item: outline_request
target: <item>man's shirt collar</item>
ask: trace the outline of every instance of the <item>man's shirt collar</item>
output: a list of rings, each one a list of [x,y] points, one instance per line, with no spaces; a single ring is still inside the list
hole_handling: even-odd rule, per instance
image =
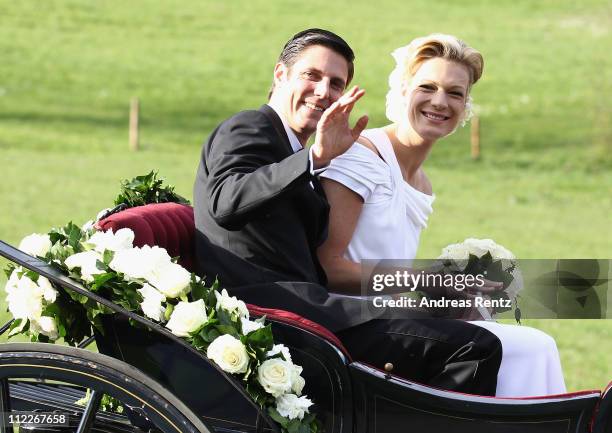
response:
[[[293,131],[288,125],[286,121],[283,116],[278,109],[274,106],[269,103],[267,105],[271,107],[275,112],[281,120],[288,137],[290,143],[294,153],[298,151],[303,149],[303,147],[299,141],[297,137]]]

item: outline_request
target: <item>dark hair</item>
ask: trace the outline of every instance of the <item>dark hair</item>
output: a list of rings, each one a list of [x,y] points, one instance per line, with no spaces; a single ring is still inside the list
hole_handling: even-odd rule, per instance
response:
[[[294,35],[285,45],[278,59],[278,63],[282,63],[289,68],[297,61],[300,54],[306,49],[315,45],[320,45],[329,48],[344,57],[348,64],[348,71],[347,86],[353,78],[354,70],[354,53],[346,41],[334,33],[329,31],[317,28],[312,28],[300,32]],[[270,98],[274,89],[274,81],[267,97]]]

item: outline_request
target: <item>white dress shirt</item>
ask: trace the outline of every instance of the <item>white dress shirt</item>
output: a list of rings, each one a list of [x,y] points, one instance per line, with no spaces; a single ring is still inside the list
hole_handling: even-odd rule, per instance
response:
[[[269,103],[267,105],[271,107],[280,118],[288,138],[293,151],[295,153],[303,149],[304,147],[299,141],[293,130],[289,127],[286,121],[278,108],[273,105]],[[317,169],[314,168],[313,159],[313,152],[312,147],[309,150],[309,162],[310,172],[313,176],[317,175],[326,169],[328,167],[324,167]]]

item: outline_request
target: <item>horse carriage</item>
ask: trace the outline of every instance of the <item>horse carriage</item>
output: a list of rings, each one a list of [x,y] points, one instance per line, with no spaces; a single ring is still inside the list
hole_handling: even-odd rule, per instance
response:
[[[0,346],[0,433],[11,431],[12,414],[57,414],[58,422],[34,423],[22,418],[19,431],[38,432],[194,432],[280,432],[279,426],[248,394],[241,383],[183,340],[156,323],[133,313],[97,295],[42,261],[0,241],[0,254],[17,264],[36,272],[58,285],[92,299],[113,312],[102,319],[102,329],[76,347],[36,343],[7,343]],[[291,312],[249,305],[251,316],[265,315],[272,324],[275,340],[289,346],[294,360],[302,366],[308,395],[315,401],[314,410],[326,433],[464,432],[500,433],[504,432],[549,433],[612,432],[612,382],[604,391],[590,390],[565,394],[522,398],[495,398],[445,391],[410,381],[353,359],[334,334],[320,325]],[[111,215],[97,223],[101,230],[129,228],[135,232],[135,246],[156,245],[163,247],[187,269],[193,268],[194,219],[192,207],[173,202],[131,208]],[[122,402],[124,413],[104,412],[99,409],[104,394]],[[84,349],[95,340],[99,353]],[[89,397],[85,405],[74,404],[87,393]],[[0,331],[5,332],[10,328],[7,323]]]

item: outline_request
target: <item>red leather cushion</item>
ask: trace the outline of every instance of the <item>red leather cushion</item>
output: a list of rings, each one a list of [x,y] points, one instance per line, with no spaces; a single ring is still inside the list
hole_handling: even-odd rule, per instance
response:
[[[105,231],[111,229],[115,232],[122,228],[131,228],[135,233],[134,245],[140,247],[147,245],[152,246],[156,245],[165,248],[171,257],[179,257],[178,263],[190,271],[194,270],[194,234],[195,228],[193,210],[191,206],[174,203],[161,203],[131,208],[112,215],[100,221],[95,225],[99,229]]]
[[[246,304],[250,313],[259,316],[265,315],[269,318],[277,321],[287,323],[315,334],[329,342],[343,352],[348,359],[351,360],[350,354],[337,337],[330,331],[326,328],[299,315],[284,310],[265,308],[250,304]]]

